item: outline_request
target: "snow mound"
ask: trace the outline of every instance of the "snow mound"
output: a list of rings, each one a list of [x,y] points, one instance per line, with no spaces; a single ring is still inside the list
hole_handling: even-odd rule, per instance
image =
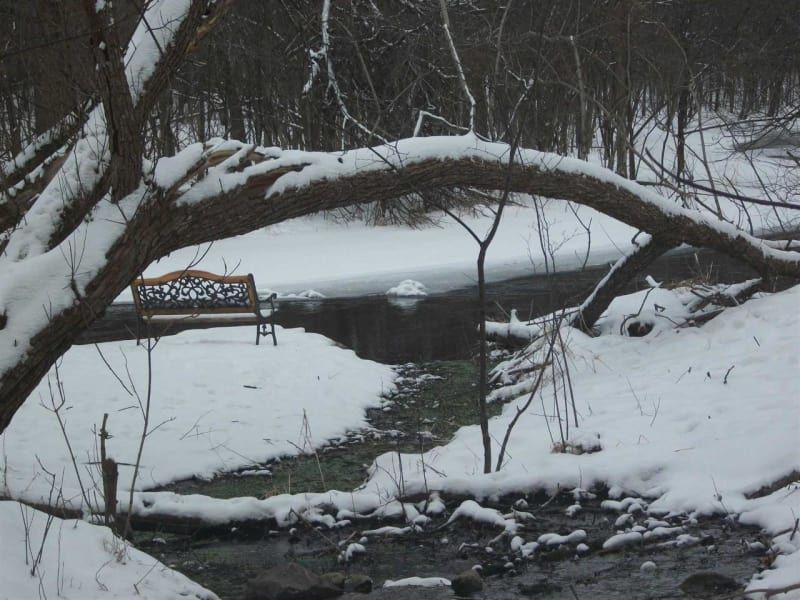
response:
[[[317,291],[312,289],[308,289],[299,292],[294,295],[298,298],[311,299],[323,299],[327,296]]]
[[[390,367],[358,358],[353,351],[338,347],[325,337],[295,329],[276,328],[278,344],[255,345],[252,326],[188,331],[161,339],[153,351],[153,400],[150,423],[161,424],[146,440],[137,488],[142,489],[189,477],[211,478],[220,472],[262,468],[263,462],[319,446],[365,424],[365,409],[381,404],[381,394],[393,391],[395,374]],[[120,462],[135,463],[142,423],[139,410],[124,410],[137,403],[127,373],[142,396],[147,390],[147,351],[133,341],[103,343],[98,346],[75,346],[65,354],[58,370],[69,409],[66,427],[74,452],[83,461],[95,461],[96,429],[104,412],[109,412],[108,426],[113,436],[108,445],[108,454]],[[35,456],[51,472],[64,474],[65,497],[80,499],[77,483],[56,417],[47,410],[51,399],[48,384],[55,385],[56,374],[52,370],[16,415],[12,424],[3,434],[9,468],[5,480],[10,496],[46,503],[50,489]],[[131,482],[127,473],[119,479],[120,498]],[[103,356],[114,370],[114,374],[103,364]]]
[[[556,533],[547,533],[540,536],[537,540],[537,544],[552,547],[566,544],[570,544],[584,542],[587,538],[586,530],[578,529],[567,535],[560,535]]]
[[[639,337],[656,332],[674,328],[676,324],[681,323],[689,318],[689,311],[675,291],[653,287],[646,290],[615,298],[608,308],[598,320],[596,326],[602,335],[611,334]]]
[[[611,551],[618,550],[626,546],[641,543],[643,538],[641,533],[633,531],[614,535],[605,541],[602,546],[604,550],[609,550]]]
[[[467,518],[479,523],[502,527],[509,533],[515,533],[517,526],[513,519],[505,519],[500,512],[494,509],[483,507],[473,500],[465,500],[453,513],[446,523],[450,524],[463,517]]]
[[[414,280],[408,279],[402,281],[397,285],[386,291],[386,296],[397,297],[422,297],[428,295],[428,291],[424,284]]]
[[[449,586],[452,584],[448,579],[440,577],[428,577],[424,578],[415,576],[397,580],[386,580],[383,587],[387,588],[398,587],[432,587]]]

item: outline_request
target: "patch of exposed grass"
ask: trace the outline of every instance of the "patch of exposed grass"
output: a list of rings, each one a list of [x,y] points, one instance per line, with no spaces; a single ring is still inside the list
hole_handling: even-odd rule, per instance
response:
[[[368,416],[372,431],[354,432],[344,444],[319,449],[317,455],[306,454],[270,462],[265,467],[271,471],[271,475],[222,475],[210,481],[189,480],[172,484],[167,489],[180,493],[199,493],[219,498],[247,496],[263,497],[286,493],[320,492],[332,489],[349,490],[356,488],[366,479],[368,467],[377,456],[386,452],[422,452],[447,442],[458,428],[478,421],[477,400],[477,367],[472,361],[458,360],[428,363],[418,368],[405,369],[399,393],[384,408],[368,410]],[[500,412],[500,405],[489,405],[490,417]],[[419,379],[423,373],[434,377]]]

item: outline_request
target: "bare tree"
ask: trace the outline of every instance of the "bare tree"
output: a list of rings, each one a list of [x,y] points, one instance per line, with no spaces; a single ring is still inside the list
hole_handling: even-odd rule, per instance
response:
[[[483,142],[478,136],[414,138],[343,152],[285,151],[232,140],[190,144],[174,156],[147,155],[146,132],[159,101],[180,68],[231,5],[232,1],[194,0],[187,2],[156,0],[146,3],[132,41],[128,43],[103,4],[87,0],[82,3],[90,29],[90,46],[95,65],[91,96],[99,100],[73,124],[68,118],[5,166],[3,180],[18,183],[4,186],[0,209],[0,432],[6,428],[21,405],[55,361],[149,263],[179,248],[243,233],[295,217],[346,206],[402,198],[418,191],[468,187],[570,200],[594,208],[649,234],[666,246],[684,243],[711,247],[744,260],[762,273],[800,277],[800,260],[796,251],[780,249],[697,211],[682,208],[631,181],[578,160],[522,148],[510,167],[508,144]],[[62,132],[78,129],[78,135],[63,137]]]

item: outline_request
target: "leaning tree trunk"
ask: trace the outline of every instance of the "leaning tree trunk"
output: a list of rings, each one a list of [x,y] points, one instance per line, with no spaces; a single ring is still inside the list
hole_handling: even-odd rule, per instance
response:
[[[589,333],[598,319],[609,306],[613,299],[623,291],[628,283],[635,277],[640,274],[662,255],[677,246],[673,243],[664,241],[650,236],[644,243],[635,246],[633,250],[619,259],[612,267],[607,275],[600,280],[593,290],[580,306],[577,313],[570,322],[572,326]]]

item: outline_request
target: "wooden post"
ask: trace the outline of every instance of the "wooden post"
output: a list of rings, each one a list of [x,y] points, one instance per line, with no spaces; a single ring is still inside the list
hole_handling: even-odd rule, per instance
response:
[[[105,442],[110,436],[106,428],[108,416],[108,413],[104,413],[100,434],[101,470],[103,486],[103,493],[105,509],[104,516],[104,522],[107,526],[116,528],[117,486],[118,482],[118,465],[113,459],[107,457],[106,452]]]

